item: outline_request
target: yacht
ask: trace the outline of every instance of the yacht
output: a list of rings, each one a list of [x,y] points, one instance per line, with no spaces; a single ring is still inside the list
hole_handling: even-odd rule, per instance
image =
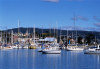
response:
[[[99,45],[96,47],[97,46],[89,48],[85,50],[84,49],[84,54],[100,54],[100,45]]]
[[[42,53],[49,54],[60,54],[61,52],[60,48],[58,46],[54,45],[52,46],[51,44],[50,47],[48,47],[42,50]]]
[[[69,45],[68,45],[66,49],[69,51],[82,51],[87,47],[84,45],[79,45],[75,44],[71,44]]]

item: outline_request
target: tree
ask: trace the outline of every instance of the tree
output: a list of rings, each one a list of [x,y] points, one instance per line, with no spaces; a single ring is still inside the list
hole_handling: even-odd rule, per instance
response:
[[[85,40],[87,44],[92,44],[93,40],[95,39],[95,35],[93,34],[89,34],[86,36],[86,40]]]
[[[82,39],[83,39],[80,35],[78,38],[78,43],[81,44],[82,44]]]

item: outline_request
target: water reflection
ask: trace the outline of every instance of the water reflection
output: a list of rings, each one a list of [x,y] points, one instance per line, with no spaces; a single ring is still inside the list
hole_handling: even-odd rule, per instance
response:
[[[78,51],[64,51],[63,49],[61,54],[43,54],[34,50],[22,49],[24,50],[18,49],[20,50],[0,50],[0,69],[100,69],[100,55],[91,55],[85,54],[81,51],[82,52]]]

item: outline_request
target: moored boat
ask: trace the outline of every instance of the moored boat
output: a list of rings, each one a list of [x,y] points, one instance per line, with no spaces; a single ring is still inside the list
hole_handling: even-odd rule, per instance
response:
[[[98,47],[92,47],[85,50],[84,49],[84,54],[100,54],[100,45],[96,46]]]
[[[74,45],[69,45],[65,48],[69,51],[82,51],[87,47],[84,45],[79,46],[76,44],[72,44]]]
[[[60,48],[57,46],[53,44],[55,46],[50,45],[50,47],[48,47],[42,50],[43,53],[48,54],[60,54],[61,52]]]

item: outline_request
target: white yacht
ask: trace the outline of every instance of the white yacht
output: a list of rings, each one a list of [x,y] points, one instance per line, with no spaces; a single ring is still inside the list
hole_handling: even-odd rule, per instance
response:
[[[85,50],[84,49],[84,54],[100,54],[100,45],[96,46],[98,47],[92,47]]]
[[[83,45],[80,46],[76,44],[72,44],[68,45],[66,49],[69,51],[83,51],[86,47],[87,46]]]
[[[60,54],[61,52],[60,48],[58,46],[54,45],[52,46],[51,44],[50,47],[48,47],[42,50],[43,53],[48,54]]]

